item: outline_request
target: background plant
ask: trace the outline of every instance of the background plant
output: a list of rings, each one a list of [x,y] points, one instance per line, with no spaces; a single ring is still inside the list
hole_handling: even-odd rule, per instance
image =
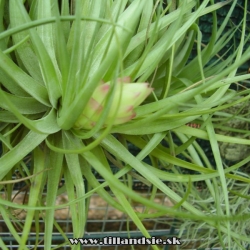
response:
[[[217,244],[224,247],[245,247],[250,241],[243,221],[249,220],[248,203],[247,187],[249,183],[249,174],[240,172],[240,167],[248,162],[248,158],[230,167],[225,167],[219,153],[218,141],[239,143],[249,145],[249,140],[216,134],[214,129],[213,114],[235,104],[249,100],[248,90],[240,93],[229,88],[230,84],[248,79],[248,74],[236,75],[238,67],[249,58],[249,48],[243,54],[243,48],[248,39],[246,32],[246,12],[242,23],[223,35],[223,31],[237,2],[229,1],[208,5],[208,0],[199,4],[195,1],[171,2],[164,8],[162,1],[144,0],[124,1],[61,1],[59,6],[57,1],[5,1],[1,0],[0,66],[1,84],[0,98],[1,139],[3,151],[0,161],[1,189],[5,191],[7,199],[0,199],[0,211],[11,233],[19,243],[21,249],[27,249],[26,243],[32,220],[42,216],[45,222],[45,249],[51,249],[53,223],[63,235],[67,244],[67,238],[54,219],[56,197],[65,191],[68,195],[70,207],[75,238],[83,237],[89,198],[95,191],[112,206],[126,213],[145,236],[150,236],[141,222],[143,218],[164,215],[185,219],[183,227],[190,225],[190,233],[196,233],[193,227],[195,220],[208,229],[206,237],[210,237],[210,233],[216,231],[219,238],[214,238]],[[135,82],[149,82],[154,91],[144,104],[136,108],[136,117],[128,123],[113,126],[115,116],[108,126],[103,128],[112,100],[118,78],[128,76]],[[113,87],[100,119],[91,130],[75,130],[74,125],[101,80],[105,82],[111,81]],[[18,205],[10,201],[15,182],[9,181],[17,170],[29,188],[28,205]],[[204,48],[201,43],[202,35],[197,24],[199,17],[213,11],[213,27],[211,39]],[[131,189],[132,174],[154,189],[151,200],[144,198]],[[12,208],[22,208],[28,211],[22,228],[23,232],[20,236],[13,225],[15,221],[11,213]],[[175,205],[171,208],[156,204],[151,201],[157,189],[167,195]],[[209,140],[216,165],[211,164],[204,152],[196,142],[195,138]],[[215,10],[231,2],[231,8],[222,25],[218,29]],[[233,38],[237,29],[242,33],[240,45],[221,55],[221,50]],[[130,200],[142,203],[147,208],[156,208],[155,214],[134,212]],[[122,168],[113,175],[107,156]],[[201,129],[190,128],[184,124],[195,121],[201,124]],[[128,142],[141,150],[137,155],[131,154]],[[100,184],[93,173],[92,168],[105,179],[105,183]],[[197,57],[188,61],[193,46],[197,47]],[[196,181],[204,183],[204,192],[197,192]],[[172,138],[175,134],[182,143],[177,146]],[[31,157],[30,165],[24,161],[27,154]],[[59,188],[58,184],[63,176],[65,185]],[[110,194],[103,188],[107,185],[111,188]],[[196,172],[192,175],[185,173],[187,169]],[[226,102],[238,96],[237,100],[229,104]],[[245,190],[243,194],[237,190],[240,186]],[[0,238],[1,249],[6,248]],[[128,180],[127,184],[122,183],[121,178]],[[163,181],[173,182],[169,187]],[[185,160],[179,159],[179,155],[185,156]],[[87,181],[87,188],[84,183],[84,177]],[[239,226],[235,230],[234,222]]]

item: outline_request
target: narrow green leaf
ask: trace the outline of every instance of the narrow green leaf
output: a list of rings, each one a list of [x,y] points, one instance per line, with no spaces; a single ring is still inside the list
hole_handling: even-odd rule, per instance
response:
[[[44,153],[39,148],[35,148],[34,151],[34,173],[41,172],[40,174],[35,176],[31,182],[31,185],[29,198],[28,205],[32,207],[37,205],[40,203],[39,196],[44,187],[42,184],[42,180],[47,173],[46,171],[43,171],[45,167],[44,164]],[[28,210],[26,217],[25,223],[23,229],[23,233],[21,239],[20,246],[19,246],[21,249],[25,247],[28,239],[29,238],[29,234],[33,220],[34,220],[35,210]]]
[[[21,160],[33,150],[46,139],[47,135],[45,134],[39,134],[32,131],[30,131],[23,139],[23,140],[7,153],[3,155],[0,159],[0,180],[4,179],[3,178],[14,166],[16,164]]]
[[[47,167],[51,169],[48,174],[47,188],[46,205],[49,206],[54,206],[56,202],[58,187],[60,181],[61,173],[63,165],[63,154],[62,154],[47,150],[46,154],[48,158],[46,162],[48,164]],[[45,240],[44,238],[45,244],[45,249],[51,249],[51,246],[53,234],[53,225],[55,212],[54,208],[50,210],[46,210],[45,217]],[[58,134],[51,135],[53,142],[57,145],[62,146],[62,142],[61,133],[56,133]]]
[[[21,96],[29,96],[29,95],[33,97],[40,102],[47,106],[50,106],[48,99],[48,94],[46,88],[41,84],[34,79],[32,78],[23,71],[7,56],[1,51],[0,52],[0,70],[1,82],[8,90],[14,94]]]
[[[61,83],[55,67],[47,49],[45,45],[39,36],[36,30],[30,28],[29,32],[32,43],[33,44],[33,48],[39,60],[45,85],[47,88],[50,101],[53,107],[57,107],[57,102],[61,95],[60,83]],[[27,13],[23,5],[20,0],[19,0],[15,2],[15,3],[11,1],[10,4],[10,8],[11,8],[13,12],[19,12],[22,16],[23,23],[31,21],[30,20],[29,16]]]
[[[48,107],[38,102],[38,101],[31,97],[19,97],[15,95],[10,94],[6,92],[5,91],[5,95],[9,100],[17,109],[21,114],[33,114],[40,113],[44,112],[48,110]],[[0,107],[7,110],[8,108],[8,104],[6,105],[3,100],[0,104]]]
[[[25,67],[29,74],[36,80],[40,82],[42,81],[42,75],[40,69],[39,63],[37,57],[32,48],[31,42],[30,39],[28,39],[19,46],[16,51],[22,63]],[[15,11],[10,8],[10,20],[11,26],[12,28],[17,27],[24,22],[23,21],[20,11]],[[13,38],[14,44],[18,44],[21,41],[28,36],[29,38],[29,33],[26,29],[26,31],[19,32],[12,36]]]

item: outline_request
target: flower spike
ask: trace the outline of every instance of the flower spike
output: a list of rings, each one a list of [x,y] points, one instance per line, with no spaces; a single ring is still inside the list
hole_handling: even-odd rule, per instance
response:
[[[125,77],[121,78],[118,78],[116,83],[117,85],[114,91],[115,91],[113,101],[111,107],[104,123],[104,127],[110,124],[110,120],[115,116],[116,116],[113,122],[114,125],[122,124],[127,122],[136,117],[134,109],[142,103],[148,96],[153,90],[148,83],[130,83],[130,77]],[[74,126],[78,129],[89,129],[93,128],[101,115],[106,102],[107,102],[107,97],[110,90],[110,82],[106,83],[102,82],[95,90],[93,94],[82,113],[76,122]],[[119,104],[118,110],[116,109]]]

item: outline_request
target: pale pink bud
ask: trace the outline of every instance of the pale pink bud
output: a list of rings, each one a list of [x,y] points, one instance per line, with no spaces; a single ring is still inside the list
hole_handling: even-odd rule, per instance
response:
[[[140,105],[148,96],[153,90],[148,83],[129,83],[130,79],[129,77],[118,78],[114,90],[115,92],[113,98],[111,107],[105,121],[104,126],[107,126],[112,121],[114,125],[126,123],[132,119],[135,118],[136,114],[134,108]],[[93,94],[78,120],[76,121],[75,126],[77,128],[90,129],[94,127],[100,116],[103,110],[106,100],[108,94],[110,90],[110,82],[106,83],[101,83],[95,90]],[[115,119],[113,119],[115,115]]]

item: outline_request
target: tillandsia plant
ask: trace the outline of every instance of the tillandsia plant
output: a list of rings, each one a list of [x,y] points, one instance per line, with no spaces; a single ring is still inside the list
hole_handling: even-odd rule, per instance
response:
[[[216,3],[206,0],[201,3],[194,0],[180,1],[132,0],[80,0],[70,1],[42,0],[10,1],[0,0],[0,81],[1,85],[0,94],[0,137],[2,144],[2,153],[0,161],[0,186],[5,195],[0,201],[1,216],[20,249],[28,249],[27,242],[33,220],[35,220],[37,240],[35,248],[39,246],[39,218],[44,221],[44,249],[52,249],[53,226],[55,226],[65,240],[62,245],[69,245],[67,237],[54,218],[55,210],[69,205],[72,218],[74,239],[84,237],[89,200],[92,194],[96,192],[113,207],[125,213],[146,238],[151,236],[142,222],[144,218],[154,218],[162,216],[174,217],[182,221],[186,228],[197,225],[188,231],[198,236],[198,230],[202,224],[209,237],[215,232],[214,243],[228,249],[244,249],[250,241],[244,222],[249,224],[249,205],[249,175],[240,171],[240,167],[249,161],[249,157],[230,167],[224,167],[219,151],[218,141],[250,145],[248,138],[236,139],[229,135],[219,135],[215,133],[213,114],[238,103],[249,100],[249,90],[239,93],[229,88],[232,83],[249,79],[249,74],[236,75],[238,67],[250,58],[250,48],[242,50],[249,38],[246,32],[246,9],[241,23],[223,34],[224,29],[230,21],[230,15],[237,4],[237,0]],[[198,26],[199,18],[208,13],[212,13],[213,26],[209,44],[202,44],[202,34]],[[24,181],[29,190],[28,204],[18,204],[11,200],[16,181]],[[151,198],[147,199],[133,190],[131,183],[135,178],[152,188]],[[197,138],[208,140],[211,146],[215,164],[211,163],[195,140]],[[169,207],[152,202],[158,189],[168,197],[175,206]],[[231,6],[223,23],[218,28],[216,10],[227,4]],[[230,47],[228,51],[223,50],[234,37],[236,30],[241,32],[241,41],[238,47]],[[22,209],[27,212],[25,220],[22,224],[12,213],[13,209]],[[69,196],[69,203],[55,206],[56,197],[65,192]],[[142,204],[146,209],[142,212],[134,211],[132,201]],[[194,128],[184,125],[191,122],[201,124],[200,128]],[[128,144],[139,148],[139,154],[133,154]],[[198,192],[195,185],[198,181],[203,183],[202,192]],[[100,184],[93,170],[103,177],[105,183]],[[118,173],[112,173],[111,162],[119,167]],[[178,146],[171,137],[176,135],[182,143]],[[7,249],[4,240],[0,238],[0,249]],[[189,59],[194,47],[197,52],[197,57]],[[239,192],[239,186],[244,186],[244,195]],[[19,180],[11,180],[18,172]],[[66,183],[59,187],[62,177]],[[207,239],[204,244],[209,245],[212,239]],[[81,249],[78,244],[71,249]],[[172,182],[168,187],[163,181]],[[106,192],[105,186],[110,188],[111,192]],[[154,250],[162,247],[153,245]],[[238,96],[234,102],[227,103]]]

